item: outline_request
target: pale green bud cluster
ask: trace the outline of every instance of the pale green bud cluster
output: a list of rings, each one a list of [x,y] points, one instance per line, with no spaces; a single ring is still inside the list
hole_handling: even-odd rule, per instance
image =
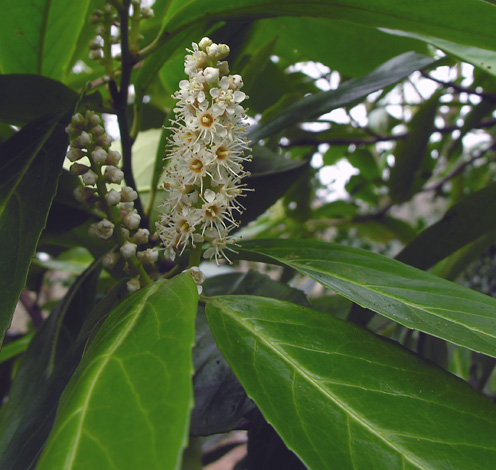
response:
[[[89,231],[90,235],[105,240],[114,239],[120,246],[120,253],[109,253],[104,260],[104,267],[112,269],[119,261],[123,260],[123,269],[131,275],[136,275],[137,265],[149,265],[153,270],[158,259],[158,249],[148,247],[150,234],[147,229],[140,228],[141,218],[134,206],[134,202],[139,196],[133,188],[123,185],[124,173],[118,166],[121,159],[120,153],[110,149],[112,140],[103,127],[101,117],[93,111],[87,111],[84,116],[79,113],[75,114],[65,130],[70,137],[70,146],[66,157],[72,162],[70,173],[81,178],[82,185],[73,190],[75,198],[102,220],[91,225]],[[136,285],[137,280],[131,284]]]

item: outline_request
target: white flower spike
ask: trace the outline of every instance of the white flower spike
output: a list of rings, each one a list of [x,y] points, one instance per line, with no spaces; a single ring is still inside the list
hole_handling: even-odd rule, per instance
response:
[[[181,253],[188,247],[196,248],[196,243],[209,242],[211,246],[205,253],[206,258],[215,258],[216,262],[222,257],[229,261],[224,250],[232,250],[229,246],[235,245],[235,240],[228,238],[229,232],[240,224],[234,219],[233,211],[241,213],[242,205],[234,200],[246,190],[240,180],[249,174],[242,168],[244,163],[251,160],[251,155],[245,156],[243,152],[251,150],[245,136],[247,128],[245,110],[241,104],[247,97],[240,89],[244,83],[240,75],[229,75],[228,63],[223,61],[229,53],[229,46],[222,44],[215,44],[208,38],[203,38],[198,44],[194,43],[185,60],[185,71],[190,80],[181,80],[178,91],[172,96],[178,101],[175,108],[176,118],[174,131],[169,143],[170,147],[164,186],[169,195],[163,205],[164,213],[157,225],[157,229],[168,256],[173,259],[177,251]]]

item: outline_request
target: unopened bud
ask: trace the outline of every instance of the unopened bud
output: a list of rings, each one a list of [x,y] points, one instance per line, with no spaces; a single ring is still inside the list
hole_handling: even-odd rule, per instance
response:
[[[107,157],[107,153],[104,149],[100,148],[97,148],[92,154],[92,158],[95,163],[99,163],[102,164],[106,162]]]
[[[72,162],[78,161],[79,160],[85,156],[87,154],[80,149],[74,148],[71,147],[66,155],[68,159]]]
[[[113,189],[111,189],[105,196],[106,199],[109,205],[114,205],[118,204],[121,200],[121,198],[120,193]]]
[[[90,168],[86,165],[77,163],[73,163],[70,168],[70,173],[75,176],[80,176],[86,173]]]
[[[123,222],[126,227],[132,230],[133,230],[139,227],[141,220],[141,219],[140,215],[134,212],[130,212],[123,218]]]
[[[121,156],[119,152],[113,150],[109,150],[107,154],[107,158],[105,163],[108,165],[111,165],[116,166],[120,161],[122,157]]]
[[[106,167],[105,171],[104,176],[107,182],[119,184],[121,183],[124,177],[124,173],[119,169],[114,166],[110,165]]]
[[[121,198],[122,202],[131,202],[137,199],[138,196],[137,193],[132,187],[127,186],[121,189]]]
[[[82,176],[83,183],[86,185],[91,186],[95,185],[98,179],[98,175],[90,169],[85,173]]]
[[[127,288],[130,293],[135,292],[140,289],[141,285],[140,284],[139,278],[135,277],[136,278],[133,278],[127,282]]]
[[[135,255],[136,253],[137,245],[133,243],[129,242],[125,242],[121,247],[120,250],[124,258],[127,259]]]

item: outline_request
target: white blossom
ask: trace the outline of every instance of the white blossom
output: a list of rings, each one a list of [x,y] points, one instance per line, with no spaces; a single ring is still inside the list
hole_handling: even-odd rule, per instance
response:
[[[198,243],[209,242],[212,247],[205,252],[206,257],[218,259],[226,256],[224,251],[236,242],[228,238],[229,231],[238,226],[233,217],[233,211],[242,212],[243,206],[235,200],[246,190],[240,180],[249,174],[242,168],[244,163],[251,160],[251,156],[245,156],[243,152],[251,150],[245,136],[247,127],[245,111],[241,103],[248,97],[240,89],[244,83],[239,75],[229,75],[227,62],[221,61],[230,53],[227,45],[213,43],[209,38],[203,38],[198,45],[194,43],[185,60],[185,71],[190,79],[180,81],[178,90],[173,96],[177,101],[174,110],[176,114],[167,159],[169,163],[166,171],[164,187],[169,195],[163,205],[164,213],[156,226],[168,257],[174,258],[176,252],[182,253],[188,246],[194,247]]]

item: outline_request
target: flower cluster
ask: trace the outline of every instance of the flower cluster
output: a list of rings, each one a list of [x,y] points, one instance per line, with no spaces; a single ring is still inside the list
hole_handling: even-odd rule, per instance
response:
[[[171,139],[164,186],[169,196],[163,205],[165,213],[157,224],[157,229],[169,257],[173,258],[178,250],[182,253],[187,246],[195,248],[197,243],[209,242],[211,247],[203,254],[207,258],[214,258],[217,262],[220,256],[227,258],[225,250],[236,241],[228,238],[229,232],[239,225],[234,217],[234,211],[241,213],[244,208],[236,199],[245,189],[240,180],[248,174],[243,168],[243,163],[251,160],[251,156],[244,156],[244,150],[250,150],[244,137],[246,133],[245,110],[241,104],[247,97],[240,89],[244,85],[240,75],[229,75],[229,67],[225,59],[229,53],[229,46],[222,44],[216,44],[204,37],[199,44],[193,43],[193,49],[185,59],[185,71],[190,79],[179,82],[179,90],[172,96],[178,101],[174,110],[176,118]]]
[[[148,230],[140,228],[141,218],[134,207],[134,201],[138,196],[136,191],[128,186],[122,186],[124,174],[117,166],[121,159],[120,153],[110,149],[112,139],[105,131],[100,116],[92,111],[87,111],[84,116],[79,113],[75,114],[66,129],[70,137],[70,147],[66,157],[72,162],[70,171],[73,175],[80,176],[83,184],[74,190],[74,197],[102,220],[92,224],[89,231],[92,236],[107,240],[113,237],[120,244],[120,253],[109,253],[104,262],[106,267],[111,268],[121,259],[125,259],[125,269],[132,274],[139,274],[140,261],[146,264],[154,265],[159,257],[157,248],[137,251],[138,247],[148,243],[150,234]],[[131,291],[140,287],[139,279],[135,278],[127,285]],[[108,183],[112,185],[112,189],[107,188]],[[81,164],[82,159],[88,159]]]

